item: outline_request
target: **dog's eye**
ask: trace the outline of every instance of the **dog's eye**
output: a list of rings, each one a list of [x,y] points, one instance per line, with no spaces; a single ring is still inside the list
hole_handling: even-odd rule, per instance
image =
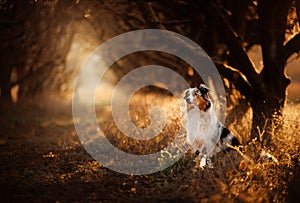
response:
[[[192,93],[193,96],[196,96],[197,94],[197,90],[194,90]]]
[[[200,91],[197,89],[196,89],[192,92],[193,96],[195,96],[200,95]]]

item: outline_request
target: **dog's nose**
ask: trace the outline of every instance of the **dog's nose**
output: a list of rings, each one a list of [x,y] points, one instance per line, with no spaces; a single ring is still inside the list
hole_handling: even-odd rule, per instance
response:
[[[190,102],[188,100],[190,99],[188,99],[190,95],[189,91],[186,91],[183,99],[187,102]]]
[[[187,90],[185,93],[184,100],[186,100],[189,96],[189,92]]]
[[[186,91],[185,93],[184,100],[189,104],[191,104],[191,102],[189,98],[190,94],[189,91]]]

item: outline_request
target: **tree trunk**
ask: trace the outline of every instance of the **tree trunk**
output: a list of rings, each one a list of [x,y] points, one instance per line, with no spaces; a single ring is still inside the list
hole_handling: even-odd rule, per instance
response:
[[[283,109],[286,97],[286,88],[290,83],[290,79],[285,76],[283,71],[279,72],[275,75],[267,71],[271,69],[265,68],[261,74],[263,78],[261,85],[258,89],[253,89],[253,96],[250,102],[253,112],[251,139],[258,138],[263,146],[272,146],[271,141],[272,137],[281,126],[281,122],[282,110]],[[275,67],[272,69],[276,69]]]
[[[10,81],[11,73],[11,69],[9,67],[5,67],[7,66],[7,64],[3,64],[2,66],[2,70],[0,76],[0,86],[1,92],[0,96],[1,100],[8,101],[8,102],[12,102],[11,93]]]
[[[286,88],[290,83],[290,79],[285,76],[285,67],[286,59],[283,53],[284,48],[283,46],[285,38],[286,18],[287,15],[292,2],[291,0],[283,1],[276,1],[278,2],[260,0],[258,3],[258,7],[260,30],[260,39],[263,57],[264,67],[260,75],[260,84],[253,86],[253,90],[250,101],[253,111],[253,120],[251,138],[258,138],[263,146],[272,147],[271,139],[281,125],[280,119],[286,98]]]

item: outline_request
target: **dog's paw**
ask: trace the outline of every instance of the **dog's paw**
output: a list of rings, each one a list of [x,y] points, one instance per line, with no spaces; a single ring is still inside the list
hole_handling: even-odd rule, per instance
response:
[[[210,169],[214,168],[211,160],[209,157],[204,156],[201,158],[199,158],[198,164],[197,162],[195,168],[202,169],[200,170]]]
[[[207,163],[207,161],[206,157],[202,157],[199,164],[199,168],[204,169],[207,165],[206,161]]]
[[[273,155],[268,152],[264,150],[261,151],[263,152],[261,152],[259,160],[261,164],[262,163],[268,161],[272,161],[276,163],[278,163],[278,159],[276,159]]]
[[[213,169],[214,168],[211,158],[207,158],[206,163],[206,168]]]
[[[208,157],[205,155],[198,157],[198,162],[196,162],[196,168],[203,169],[209,169],[213,168],[213,165],[211,161],[210,157]]]

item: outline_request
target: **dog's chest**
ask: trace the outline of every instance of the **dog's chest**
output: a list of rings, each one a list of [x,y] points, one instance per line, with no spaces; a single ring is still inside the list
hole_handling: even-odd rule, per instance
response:
[[[195,108],[193,108],[187,112],[187,125],[188,141],[191,145],[196,139],[198,140],[205,139],[205,137],[209,136],[209,132],[211,128],[212,120],[211,116],[209,112],[200,111],[199,109]]]

